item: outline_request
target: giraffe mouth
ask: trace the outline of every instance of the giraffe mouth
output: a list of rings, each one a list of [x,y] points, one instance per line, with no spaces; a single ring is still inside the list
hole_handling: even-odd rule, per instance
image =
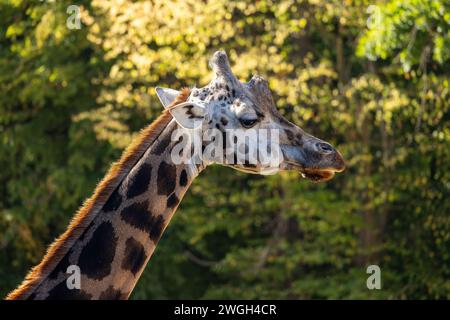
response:
[[[329,170],[322,170],[314,169],[312,170],[300,170],[302,177],[314,182],[321,182],[330,180],[334,177],[335,173],[335,171]]]
[[[292,170],[300,172],[303,178],[307,179],[314,182],[322,182],[330,180],[334,177],[335,173],[343,170],[339,170],[331,168],[323,168],[325,169],[317,168],[306,168],[296,163],[290,162],[286,162],[283,169],[288,170]]]

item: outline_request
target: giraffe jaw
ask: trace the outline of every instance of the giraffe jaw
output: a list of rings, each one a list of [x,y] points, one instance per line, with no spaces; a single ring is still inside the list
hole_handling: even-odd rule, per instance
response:
[[[260,167],[262,168],[254,167],[249,167],[238,165],[224,165],[239,171],[245,173],[263,175],[272,175],[278,173],[281,169],[277,167]]]
[[[302,177],[314,182],[321,182],[330,180],[334,177],[335,173],[334,171],[322,170],[303,170],[305,171],[300,171],[302,176]]]
[[[304,178],[314,182],[321,182],[331,180],[334,176],[336,172],[339,172],[343,170],[327,169],[308,169],[296,164],[288,162],[284,162],[279,168],[258,168],[248,167],[236,165],[224,165],[234,169],[241,172],[245,173],[263,175],[272,175],[277,173],[281,170],[291,170],[300,172],[301,176]]]
[[[344,170],[338,170],[330,168],[321,169],[319,168],[306,168],[303,166],[290,162],[284,162],[282,168],[285,170],[291,170],[300,172],[303,178],[307,179],[314,182],[322,182],[330,180],[334,177],[335,173],[343,171]]]

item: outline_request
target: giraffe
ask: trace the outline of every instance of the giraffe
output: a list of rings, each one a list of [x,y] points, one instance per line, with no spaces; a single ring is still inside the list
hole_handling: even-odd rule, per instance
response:
[[[315,181],[326,181],[345,168],[344,160],[338,151],[329,144],[307,133],[280,115],[276,108],[267,81],[259,76],[253,76],[249,82],[243,84],[233,74],[225,51],[216,51],[209,61],[214,77],[206,87],[177,90],[157,87],[155,92],[166,110],[136,138],[97,186],[92,197],[87,200],[75,215],[66,231],[50,246],[42,261],[31,270],[20,286],[9,294],[5,299],[128,299],[165,229],[171,220],[181,200],[194,179],[209,165],[217,163],[242,171],[255,174],[273,174],[280,170],[296,170],[306,178]],[[174,132],[184,133],[191,138],[194,134],[216,131],[228,142],[232,128],[244,133],[251,129],[275,129],[279,134],[275,145],[280,151],[277,161],[268,163],[244,161],[237,162],[234,154],[231,161],[220,159],[212,154],[199,159],[198,150],[192,149],[188,160],[175,162],[173,155],[183,138],[174,139]],[[80,269],[80,288],[69,289],[66,282],[68,277],[67,270],[72,264]],[[205,152],[210,135],[201,135],[201,152]],[[248,138],[243,145],[245,150],[256,141]],[[262,145],[257,148],[272,148],[270,144]],[[174,154],[184,154],[182,148]]]

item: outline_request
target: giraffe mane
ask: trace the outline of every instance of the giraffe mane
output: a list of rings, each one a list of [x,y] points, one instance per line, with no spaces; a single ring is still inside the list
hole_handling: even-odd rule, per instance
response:
[[[112,164],[106,175],[97,186],[92,196],[88,198],[74,216],[65,232],[61,235],[49,246],[45,255],[41,262],[30,270],[25,279],[18,287],[7,295],[6,300],[26,299],[40,284],[56,266],[67,253],[76,241],[102,208],[112,193],[117,187],[147,150],[159,136],[166,126],[173,118],[168,110],[164,110],[162,114],[154,121],[142,130],[132,143],[127,147],[118,161]],[[171,104],[168,108],[183,102],[187,101],[190,93],[190,88],[184,88]]]

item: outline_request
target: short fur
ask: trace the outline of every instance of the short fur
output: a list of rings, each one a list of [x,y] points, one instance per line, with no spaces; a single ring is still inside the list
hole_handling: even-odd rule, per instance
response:
[[[7,300],[27,299],[30,294],[34,291],[55,267],[77,240],[86,228],[90,224],[101,209],[112,193],[146,151],[158,137],[167,125],[172,119],[171,115],[166,109],[154,122],[142,130],[139,135],[133,142],[124,152],[119,161],[113,164],[104,178],[97,186],[93,195],[88,199],[85,202],[75,215],[66,231],[50,245],[42,261],[30,271],[21,285],[6,296]],[[184,102],[188,99],[191,90],[186,87],[169,107]]]

